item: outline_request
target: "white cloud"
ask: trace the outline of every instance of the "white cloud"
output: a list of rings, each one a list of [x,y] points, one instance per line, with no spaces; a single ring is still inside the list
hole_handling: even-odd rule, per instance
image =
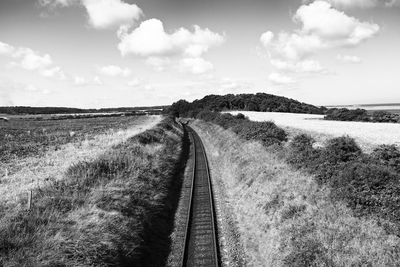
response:
[[[180,62],[180,67],[182,71],[187,71],[194,74],[202,74],[212,70],[214,68],[212,63],[207,61],[202,58],[183,58]]]
[[[12,46],[8,44],[1,42],[0,43],[0,55],[10,55],[14,52],[15,48]]]
[[[222,94],[224,93],[228,93],[237,92],[243,93],[243,91],[250,88],[254,88],[254,83],[253,85],[250,81],[234,79],[226,77],[221,79],[218,83],[217,88],[218,88],[218,92]]]
[[[10,63],[10,66],[15,66],[31,71],[38,71],[39,74],[45,77],[57,77],[61,79],[65,79],[66,77],[64,73],[60,67],[54,66],[53,61],[50,55],[46,54],[41,55],[41,54],[29,48],[23,47],[19,47],[17,48],[5,43],[0,42],[0,55],[4,55],[14,59],[14,61]]]
[[[78,0],[38,0],[39,4],[43,6],[48,6],[55,7],[57,6],[66,7],[79,2]]]
[[[225,39],[222,35],[215,33],[208,29],[203,29],[196,25],[195,24],[193,33],[183,27],[170,34],[165,31],[163,24],[159,19],[149,19],[141,23],[140,26],[129,33],[126,31],[119,34],[120,40],[118,47],[122,55],[133,54],[141,56],[163,56],[184,54],[199,57],[211,47],[219,45],[223,43]]]
[[[290,77],[280,73],[271,73],[268,77],[268,78],[272,83],[280,85],[284,85],[293,84],[295,81]]]
[[[53,9],[57,7],[67,7],[73,5],[78,5],[83,7],[87,10],[89,24],[94,28],[99,29],[103,29],[119,27],[123,25],[131,26],[137,21],[138,21],[143,14],[142,10],[136,5],[127,3],[121,0],[38,0],[40,5],[49,7]]]
[[[57,67],[50,68],[48,69],[44,69],[40,71],[40,74],[44,76],[45,77],[57,77],[61,79],[61,80],[65,80],[66,79],[66,75],[64,73],[61,69],[61,68],[57,66]]]
[[[93,83],[96,85],[102,85],[103,83],[99,77],[97,76],[96,75],[93,79]]]
[[[337,55],[337,59],[344,62],[353,63],[360,63],[362,62],[361,58],[357,57],[358,56],[344,55],[339,55],[341,54]]]
[[[140,18],[143,14],[142,10],[138,6],[134,4],[129,4],[124,2],[120,0],[82,0],[82,4],[83,4],[87,11],[90,25],[98,29],[104,29],[124,25],[131,25]]]
[[[141,83],[141,81],[137,78],[135,78],[131,80],[127,83],[128,86],[133,87],[139,86]]]
[[[83,86],[88,84],[88,81],[84,78],[80,76],[76,76],[75,75],[74,80],[75,85],[79,86]]]
[[[150,57],[145,60],[146,64],[152,67],[157,71],[164,71],[166,67],[167,67],[171,64],[171,60],[167,57]]]
[[[118,48],[123,56],[130,54],[146,57],[146,64],[151,66],[158,71],[162,71],[169,67],[174,63],[178,63],[178,69],[196,74],[204,73],[213,69],[212,63],[205,60],[201,57],[211,48],[220,45],[226,40],[223,35],[213,32],[207,28],[203,29],[195,24],[193,31],[190,31],[184,28],[179,28],[171,33],[167,33],[164,28],[162,21],[155,19],[150,19],[143,22],[135,29],[130,32],[128,28],[122,27],[118,33],[120,40]]]
[[[104,66],[99,69],[100,73],[104,75],[115,77],[118,76],[127,77],[131,74],[131,70],[128,68],[122,68],[118,66],[114,65],[107,65],[109,66]]]
[[[356,45],[367,39],[373,37],[379,30],[379,25],[367,22],[361,22],[357,19],[346,15],[345,13],[332,8],[331,4],[323,1],[316,1],[308,5],[302,5],[297,11],[294,17],[294,21],[299,21],[302,25],[301,34],[311,36],[316,36],[322,40],[322,42],[329,46],[348,45]]]
[[[274,37],[274,34],[270,31],[266,31],[268,32],[263,33],[260,38],[261,43],[266,47],[270,45]]]
[[[386,0],[385,2],[385,6],[388,7],[400,7],[400,0]]]
[[[317,60],[308,59],[319,51],[341,47],[354,47],[375,36],[379,30],[379,25],[368,22],[362,22],[355,18],[333,8],[330,3],[322,1],[313,1],[315,2],[300,6],[293,17],[293,21],[300,24],[300,28],[295,30],[291,33],[281,32],[276,37],[272,32],[268,31],[262,34],[260,38],[261,44],[267,49],[269,58],[271,65],[281,72],[310,73],[328,73]],[[285,79],[280,73],[274,73],[270,75],[270,81],[283,84],[291,79]],[[352,59],[346,58],[347,62]]]
[[[21,60],[19,64],[18,65],[23,68],[27,70],[34,70],[43,69],[49,67],[53,64],[51,57],[47,54],[41,56],[36,52],[29,48],[18,48],[15,53],[12,54],[12,57],[17,58]]]
[[[269,45],[266,48],[271,51],[278,56],[286,59],[295,61],[302,60],[307,57],[313,54],[317,50],[323,48],[325,45],[318,36],[312,35],[301,35],[296,33],[290,34],[283,32],[281,32],[276,40],[275,40]]]
[[[31,84],[29,84],[25,86],[24,90],[32,92],[38,91],[39,89],[35,86]]]
[[[397,0],[322,0],[329,3],[333,6],[343,9],[354,8],[371,8],[379,6],[387,6],[385,7],[399,6],[399,1]],[[307,4],[314,1],[310,0],[303,0],[303,3]]]
[[[103,85],[103,83],[99,77],[97,76],[93,77],[93,79],[88,79],[81,76],[75,76],[74,79],[74,84],[77,86],[87,86],[92,85],[96,86]]]
[[[376,35],[379,30],[379,25],[367,22],[361,22],[355,18],[348,16],[344,13],[333,8],[329,3],[321,1],[316,1],[307,5],[302,5],[297,11],[293,18],[297,22],[301,24],[301,28],[290,34],[282,31],[277,38],[272,38],[273,36],[269,31],[261,35],[261,42],[268,50],[278,56],[287,60],[297,61],[302,60],[319,50],[337,47],[355,46]]]
[[[305,60],[297,62],[286,61],[277,59],[271,59],[270,62],[272,66],[281,71],[289,72],[306,73],[320,73],[324,71],[326,71],[325,70],[318,61],[314,60]]]

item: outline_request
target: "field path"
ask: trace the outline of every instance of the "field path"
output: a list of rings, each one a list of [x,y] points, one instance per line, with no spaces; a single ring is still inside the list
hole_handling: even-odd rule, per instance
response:
[[[89,140],[62,145],[60,149],[48,151],[43,157],[29,157],[14,163],[20,165],[19,171],[8,176],[1,171],[0,182],[0,202],[2,207],[0,207],[0,214],[10,208],[18,207],[21,199],[26,198],[28,191],[64,178],[64,173],[69,166],[82,160],[89,161],[96,158],[114,145],[124,141],[133,136],[153,127],[162,120],[162,116],[149,116],[144,119],[140,119],[137,124],[125,130],[115,130],[104,134],[100,134]],[[2,170],[8,166],[0,166]]]

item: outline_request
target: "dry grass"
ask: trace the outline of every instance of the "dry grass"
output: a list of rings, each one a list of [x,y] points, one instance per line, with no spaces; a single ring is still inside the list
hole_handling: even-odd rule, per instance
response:
[[[369,152],[374,147],[381,144],[395,144],[400,145],[400,124],[390,123],[347,122],[343,121],[330,121],[322,120],[323,115],[303,114],[282,113],[272,112],[261,112],[237,111],[228,113],[234,114],[241,113],[255,121],[273,121],[279,126],[283,127],[290,132],[296,132],[296,129],[305,130],[315,138],[318,142],[323,143],[328,139],[345,135],[348,135],[356,139],[357,143],[359,143],[365,151]],[[289,128],[296,128],[292,130]]]
[[[179,175],[181,169],[182,131],[171,122],[164,122],[152,129],[114,145],[94,159],[80,161],[70,166],[61,180],[55,181],[34,191],[34,205],[31,211],[17,211],[5,214],[0,220],[0,266],[161,266],[169,253],[169,235],[172,230],[174,213],[181,181]],[[149,142],[143,143],[143,136],[157,136]]]
[[[57,149],[63,144],[85,140],[89,140],[98,135],[102,134],[111,133],[115,131],[128,129],[147,121],[149,117],[143,116],[117,117],[100,118],[102,117],[79,119],[53,120],[33,120],[29,119],[29,115],[21,116],[17,119],[11,119],[8,123],[0,122],[0,162],[7,162],[31,156],[41,156],[47,151],[53,149]]]
[[[21,158],[18,157],[10,161],[0,163],[0,204],[1,202],[0,213],[8,212],[12,209],[20,209],[20,204],[26,199],[28,191],[48,185],[65,178],[64,174],[68,167],[73,164],[84,160],[88,161],[93,160],[110,148],[114,145],[122,142],[133,136],[150,128],[157,124],[161,120],[161,116],[144,116],[142,117],[131,117],[121,129],[111,129],[99,131],[99,126],[95,126],[95,121],[93,122],[94,128],[90,132],[90,124],[83,128],[84,121],[79,122],[81,128],[85,129],[86,136],[90,134],[90,138],[83,138],[64,144],[58,144],[54,146],[47,147],[47,152],[40,153],[40,155],[32,155]],[[64,122],[51,121],[53,129],[60,129],[56,124]],[[55,131],[48,130],[47,133],[50,137],[54,132],[54,135],[58,135],[59,130]],[[81,132],[76,131],[77,135],[84,136]],[[28,127],[25,125],[18,128]]]
[[[233,207],[250,266],[400,266],[400,239],[392,235],[388,235],[375,219],[356,218],[342,202],[332,202],[329,196],[329,189],[317,185],[311,176],[293,170],[272,152],[267,151],[260,143],[240,140],[230,131],[224,130],[220,127],[203,122],[197,121],[193,124],[204,142],[210,163],[212,177],[223,183],[230,202]]]

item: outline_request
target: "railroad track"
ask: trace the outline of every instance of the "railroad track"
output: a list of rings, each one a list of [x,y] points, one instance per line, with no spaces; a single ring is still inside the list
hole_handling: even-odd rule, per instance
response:
[[[214,266],[220,266],[220,256],[219,252],[217,232],[211,182],[210,177],[207,159],[204,147],[200,138],[194,130],[188,126],[185,126],[194,144],[194,164],[192,176],[192,180],[187,219],[186,224],[186,230],[184,239],[185,245],[182,257],[181,266],[205,266],[209,267]]]

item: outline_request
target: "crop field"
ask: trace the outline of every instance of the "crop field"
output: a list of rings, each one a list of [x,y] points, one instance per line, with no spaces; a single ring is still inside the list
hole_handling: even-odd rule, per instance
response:
[[[68,120],[36,121],[20,119],[1,124],[0,137],[0,212],[18,207],[26,200],[26,195],[28,191],[54,182],[63,179],[65,170],[71,165],[81,160],[95,159],[102,153],[114,145],[122,142],[132,136],[152,127],[160,121],[161,116],[133,116],[129,117],[97,118]]]
[[[4,205],[0,211],[0,266],[163,266],[169,251],[170,233],[173,223],[174,208],[181,185],[180,172],[183,130],[171,119],[167,118],[162,121],[160,116],[144,116],[120,121],[121,125],[130,124],[129,128],[107,132],[93,137],[89,145],[78,146],[79,142],[69,143],[61,147],[62,154],[53,161],[47,161],[49,156],[56,156],[55,152],[48,150],[38,162],[43,177],[38,177],[36,173],[31,173],[35,179],[49,177],[48,181],[31,185],[32,205],[28,206],[21,193],[18,197],[17,205],[12,206],[13,198],[8,192],[12,192],[15,199],[16,193],[26,191],[29,175],[24,175],[27,169],[23,169],[3,180],[0,189],[0,203]],[[25,162],[33,172],[37,166]],[[67,159],[61,156],[67,153]],[[54,170],[51,165],[57,165]]]
[[[46,151],[51,147],[57,148],[61,145],[72,142],[80,141],[85,139],[89,140],[97,135],[116,130],[124,130],[140,124],[146,121],[147,117],[138,116],[136,117],[114,117],[92,118],[79,119],[59,120],[31,120],[28,118],[20,117],[17,119],[12,119],[8,122],[0,122],[0,162],[8,162],[20,158],[37,155]]]
[[[323,120],[323,115],[303,114],[268,112],[233,111],[228,113],[234,114],[241,113],[255,121],[274,121],[278,126],[285,127],[290,127],[289,131],[296,132],[296,129],[305,131],[312,135],[318,141],[323,141],[328,138],[348,135],[356,139],[356,140],[364,149],[369,150],[376,145],[385,144],[395,144],[400,145],[400,124],[388,123],[349,122],[341,121],[329,121]]]

